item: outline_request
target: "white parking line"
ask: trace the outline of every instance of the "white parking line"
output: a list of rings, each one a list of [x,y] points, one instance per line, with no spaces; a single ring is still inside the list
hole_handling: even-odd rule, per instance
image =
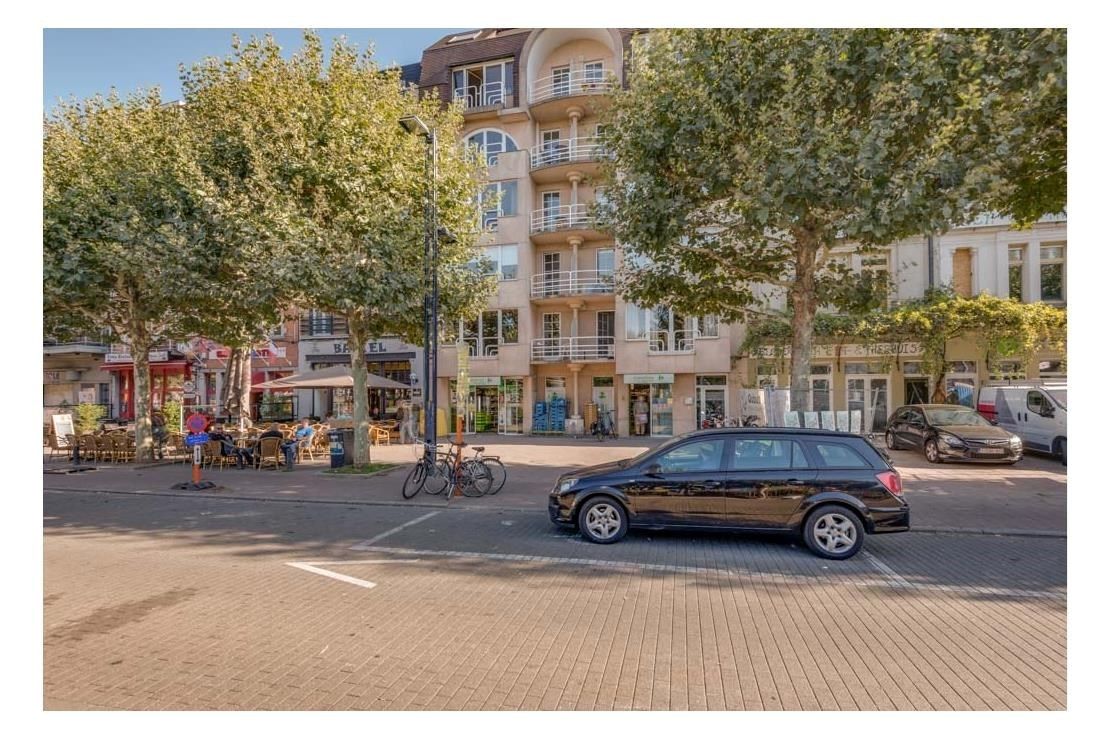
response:
[[[891,568],[870,552],[866,550],[861,550],[860,554],[881,572],[890,578],[891,582],[895,585],[904,588],[913,588],[914,586],[899,575]]]
[[[319,568],[307,563],[295,562],[288,562],[287,565],[312,573],[335,579],[336,580],[370,589],[376,587],[375,583],[356,578],[321,568]]]
[[[351,550],[364,550],[369,546],[406,528],[424,521],[441,513],[440,511],[434,511],[416,518],[412,520],[369,539],[360,542],[350,547]]]

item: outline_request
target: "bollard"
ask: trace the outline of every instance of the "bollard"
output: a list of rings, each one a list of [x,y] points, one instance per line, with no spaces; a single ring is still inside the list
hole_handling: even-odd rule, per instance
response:
[[[192,482],[194,486],[200,485],[201,477],[202,447],[200,444],[194,445],[193,452]]]

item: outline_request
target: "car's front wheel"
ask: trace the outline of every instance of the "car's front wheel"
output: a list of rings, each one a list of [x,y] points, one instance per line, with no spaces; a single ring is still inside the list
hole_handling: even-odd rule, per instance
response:
[[[581,508],[578,515],[578,523],[580,532],[590,541],[601,544],[610,544],[618,541],[624,537],[628,529],[628,516],[623,507],[613,498],[606,496],[598,496],[588,500]]]
[[[897,450],[899,449],[897,445],[896,436],[892,430],[887,430],[886,435],[886,445],[889,450]]]
[[[926,441],[924,447],[924,453],[927,460],[932,463],[937,463],[941,462],[937,440],[934,438]]]
[[[823,558],[841,560],[854,556],[862,547],[864,536],[864,527],[859,517],[848,508],[836,505],[828,505],[820,507],[807,518],[803,531],[804,541],[811,551]]]

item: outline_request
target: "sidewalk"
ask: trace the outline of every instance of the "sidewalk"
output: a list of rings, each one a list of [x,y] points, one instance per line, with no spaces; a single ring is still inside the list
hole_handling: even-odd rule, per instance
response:
[[[555,478],[571,469],[632,457],[663,440],[608,440],[520,437],[478,435],[466,437],[470,446],[485,446],[485,455],[499,455],[509,469],[509,479],[503,491],[491,497],[446,499],[422,494],[407,502],[400,494],[403,479],[419,454],[419,446],[395,445],[370,448],[373,462],[393,463],[398,467],[373,475],[331,475],[327,459],[301,464],[289,472],[205,468],[202,476],[219,487],[208,492],[171,491],[172,485],[190,480],[190,466],[179,464],[137,465],[101,464],[93,471],[66,474],[44,474],[44,489],[231,498],[325,504],[421,506],[495,510],[543,510]],[[912,452],[895,452],[891,454],[902,476],[915,531],[959,532],[1066,536],[1066,469],[1054,460],[1030,457],[1015,466],[931,465]],[[56,460],[43,468],[57,469],[69,467],[69,463]]]

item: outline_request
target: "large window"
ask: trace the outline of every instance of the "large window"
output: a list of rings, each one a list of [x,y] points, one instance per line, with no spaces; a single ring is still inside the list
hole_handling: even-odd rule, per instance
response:
[[[679,347],[692,350],[691,341],[695,338],[715,338],[719,336],[719,319],[715,316],[694,317],[678,314],[663,306],[648,309],[629,304],[626,308],[626,339],[631,340],[646,339],[650,338],[655,340],[664,348],[672,348]]]
[[[647,340],[647,315],[643,308],[628,303],[626,307],[625,325],[626,329],[626,339],[631,340]]]
[[[1020,301],[1024,300],[1024,256],[1026,248],[1025,245],[1011,246],[1008,250],[1008,268],[1009,298]]]
[[[477,148],[484,154],[488,165],[492,166],[496,164],[501,153],[518,151],[518,147],[513,139],[508,135],[500,131],[492,129],[486,129],[473,134],[466,139],[468,144]]]
[[[469,355],[480,357],[496,357],[501,344],[516,344],[519,340],[519,324],[518,311],[513,309],[483,311],[480,317],[461,321],[462,338],[469,347]]]
[[[514,66],[511,60],[502,61],[453,70],[452,74],[453,98],[461,102],[467,108],[501,105],[505,104],[506,98],[512,94]]]
[[[498,226],[498,218],[508,216],[513,216],[517,214],[517,181],[504,181],[489,184],[485,189],[480,199],[482,216],[482,229],[496,230]]]
[[[499,245],[485,248],[485,254],[492,264],[489,274],[496,274],[500,280],[513,280],[518,278],[518,245]]]
[[[1051,302],[1064,302],[1066,293],[1065,286],[1065,246],[1061,244],[1042,244],[1040,250],[1040,297],[1042,301]]]

